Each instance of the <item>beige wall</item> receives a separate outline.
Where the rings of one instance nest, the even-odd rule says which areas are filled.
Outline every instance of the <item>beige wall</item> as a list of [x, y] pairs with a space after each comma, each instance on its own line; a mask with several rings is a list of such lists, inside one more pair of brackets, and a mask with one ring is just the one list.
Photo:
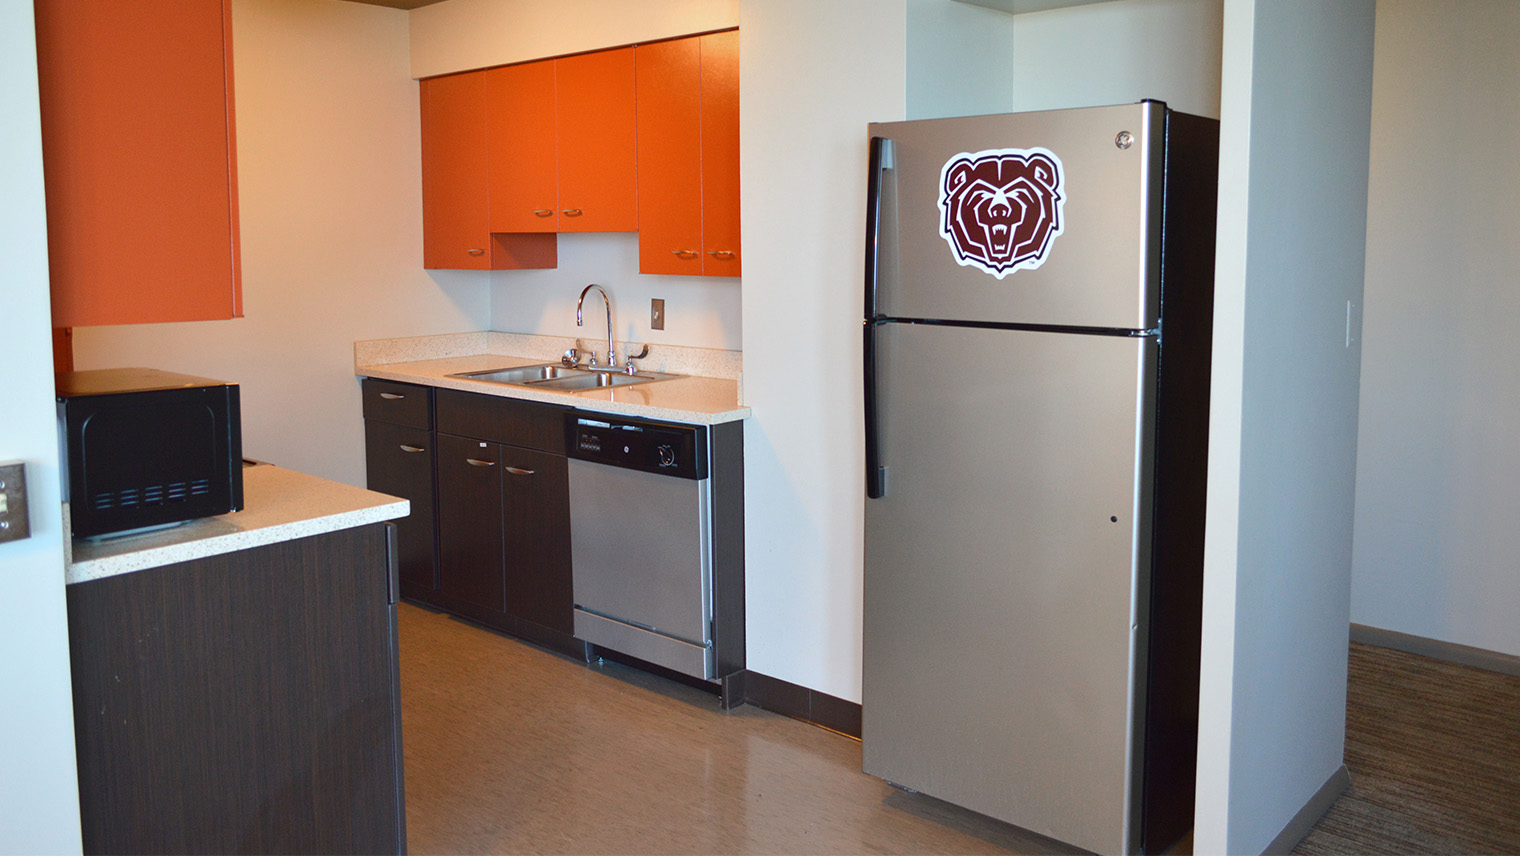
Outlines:
[[421, 265], [420, 136], [416, 84], [408, 72], [408, 13], [336, 0], [233, 0], [233, 19], [243, 286], [246, 318], [227, 321], [76, 329], [78, 368], [143, 365], [229, 380], [241, 383], [245, 455], [361, 486], [364, 482], [363, 435], [358, 384], [351, 369], [353, 340], [486, 329], [489, 318], [488, 284], [462, 272], [425, 272]]
[[745, 0], [740, 11], [745, 265], [743, 300], [746, 400], [756, 414], [746, 425], [746, 524], [748, 665], [754, 670], [853, 701], [860, 700], [863, 498], [860, 332], [868, 122], [905, 118], [906, 11], [902, 0]]
[[1378, 3], [1366, 279], [1366, 301], [1352, 597], [1353, 622], [1520, 656], [1520, 576], [1513, 567], [1520, 540], [1513, 513], [1520, 505], [1520, 406], [1514, 371], [1520, 363], [1520, 296], [1515, 285], [1520, 263], [1520, 39], [1520, 4], [1507, 0], [1459, 0], [1437, 4], [1415, 0], [1382, 0]]
[[24, 462], [29, 496], [31, 537], [0, 544], [0, 679], [0, 854], [78, 853], [81, 846], [64, 585], [64, 538], [60, 501], [60, 474], [51, 361], [48, 270], [34, 28], [31, 2], [0, 2], [0, 76], [8, 84], [0, 89], [0, 297], [0, 445], [0, 462]]

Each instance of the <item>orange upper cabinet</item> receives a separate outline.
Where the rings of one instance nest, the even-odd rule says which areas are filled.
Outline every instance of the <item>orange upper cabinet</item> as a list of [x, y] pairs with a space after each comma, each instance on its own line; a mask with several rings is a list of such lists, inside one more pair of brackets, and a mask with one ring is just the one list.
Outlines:
[[553, 234], [492, 235], [489, 188], [491, 159], [488, 143], [487, 72], [472, 72], [420, 80], [422, 161], [424, 267], [430, 269], [492, 269], [555, 268], [558, 248]]
[[687, 38], [638, 46], [637, 50], [637, 77], [640, 271], [644, 274], [703, 274], [702, 228], [701, 101], [701, 48], [699, 39]]
[[495, 232], [559, 232], [559, 194], [557, 173], [556, 92], [555, 63], [549, 60], [496, 68], [485, 71], [489, 160], [490, 231]]
[[634, 231], [638, 226], [636, 165], [635, 54], [633, 47], [574, 56], [556, 60], [558, 120], [560, 232], [607, 232]]
[[740, 276], [738, 93], [738, 32], [727, 31], [703, 36], [642, 45], [637, 48], [640, 269], [642, 273], [723, 276]]
[[634, 50], [625, 48], [487, 70], [489, 117], [491, 231], [496, 232], [597, 232], [630, 231], [637, 229], [634, 78]]
[[476, 72], [420, 80], [424, 255], [425, 269], [491, 269], [487, 192], [486, 89], [484, 73]]
[[241, 316], [233, 120], [230, 0], [166, 3], [161, 0], [35, 0], [35, 14], [54, 327], [223, 319]]
[[729, 31], [702, 36], [702, 157], [704, 274], [711, 276], [737, 276], [741, 274], [740, 245], [739, 32]]

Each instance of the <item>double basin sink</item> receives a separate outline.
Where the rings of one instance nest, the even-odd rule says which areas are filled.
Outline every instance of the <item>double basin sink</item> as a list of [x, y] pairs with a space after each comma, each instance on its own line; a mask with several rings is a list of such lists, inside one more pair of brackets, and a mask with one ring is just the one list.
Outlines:
[[556, 363], [450, 374], [453, 377], [556, 391], [579, 391], [618, 387], [683, 377], [675, 374], [640, 371], [631, 374], [614, 367], [571, 367]]

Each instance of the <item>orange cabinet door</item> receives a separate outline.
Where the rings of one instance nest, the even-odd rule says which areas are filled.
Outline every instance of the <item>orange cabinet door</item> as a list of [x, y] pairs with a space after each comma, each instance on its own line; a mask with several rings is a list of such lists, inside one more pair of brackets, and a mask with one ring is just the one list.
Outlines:
[[701, 48], [699, 39], [690, 38], [637, 46], [637, 118], [639, 255], [641, 273], [699, 275], [703, 273], [701, 133]]
[[737, 276], [741, 275], [740, 236], [739, 106], [739, 31], [728, 31], [701, 36], [701, 145], [703, 274], [710, 276]]
[[555, 60], [556, 81], [560, 232], [605, 232], [632, 231], [638, 228], [635, 111], [635, 48], [626, 48], [579, 55]]
[[556, 64], [553, 60], [493, 68], [485, 72], [488, 122], [490, 232], [497, 233], [558, 232], [559, 228], [557, 136], [556, 125]]
[[224, 319], [241, 316], [232, 89], [230, 2], [164, 3], [159, 0], [35, 0], [35, 11], [54, 327]]
[[487, 200], [488, 156], [486, 130], [485, 74], [481, 71], [420, 80], [424, 265], [428, 269], [487, 269], [491, 267]]

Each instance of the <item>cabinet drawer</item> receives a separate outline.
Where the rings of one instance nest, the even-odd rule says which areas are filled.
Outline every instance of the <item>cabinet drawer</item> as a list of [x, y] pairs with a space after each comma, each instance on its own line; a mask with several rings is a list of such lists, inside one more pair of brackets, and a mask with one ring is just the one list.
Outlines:
[[444, 389], [437, 391], [438, 431], [563, 455], [565, 449], [563, 415], [565, 408], [539, 403]]
[[432, 388], [410, 384], [365, 378], [363, 382], [363, 415], [365, 419], [374, 420], [427, 430], [432, 427], [430, 400], [433, 392]]

